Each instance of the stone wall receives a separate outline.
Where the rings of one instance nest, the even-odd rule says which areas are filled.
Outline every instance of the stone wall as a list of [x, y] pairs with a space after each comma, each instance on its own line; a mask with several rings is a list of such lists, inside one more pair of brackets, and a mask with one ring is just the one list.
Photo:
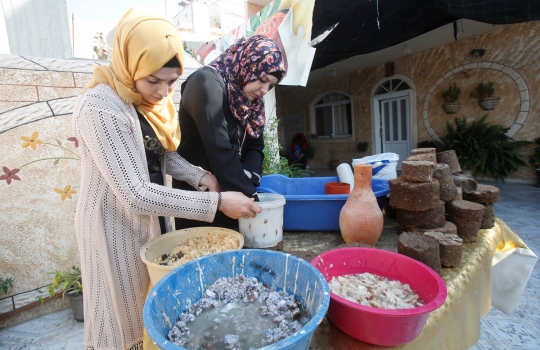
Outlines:
[[[540, 21], [512, 25], [472, 38], [461, 40], [420, 53], [403, 57], [395, 61], [395, 78], [405, 77], [413, 82], [416, 93], [415, 110], [417, 130], [413, 130], [417, 141], [432, 141], [445, 134], [447, 122], [453, 123], [454, 118], [478, 119], [488, 113], [488, 122], [500, 124], [510, 128], [509, 134], [517, 140], [532, 140], [540, 135], [540, 105], [535, 98], [540, 86], [540, 62], [538, 58], [540, 51]], [[311, 164], [316, 167], [328, 166], [329, 161], [337, 158], [344, 163], [373, 153], [372, 118], [373, 108], [371, 101], [375, 87], [385, 80], [385, 66], [382, 64], [356, 72], [309, 84], [304, 88], [300, 87], [277, 89], [278, 117], [302, 113], [305, 118], [307, 135], [310, 129], [309, 104], [317, 95], [330, 90], [342, 91], [353, 96], [355, 139], [344, 142], [333, 140], [315, 140], [316, 154]], [[480, 108], [477, 99], [468, 96], [482, 82], [493, 81], [495, 85], [495, 95], [502, 99], [494, 110], [486, 111]], [[461, 107], [456, 114], [446, 114], [442, 109], [442, 91], [455, 82], [461, 89]], [[508, 181], [531, 183], [536, 181], [536, 170], [531, 166], [525, 166], [506, 180]], [[356, 144], [367, 140], [371, 146], [367, 152], [360, 154], [356, 149]], [[535, 147], [531, 146], [520, 150], [525, 163]], [[470, 54], [474, 48], [485, 48], [485, 54], [481, 57], [475, 57]]]
[[[57, 60], [57, 59], [0, 55], [0, 163], [3, 179], [0, 183], [1, 201], [0, 232], [2, 239], [0, 243], [0, 276], [14, 278], [13, 288], [8, 295], [14, 297], [0, 300], [0, 314], [13, 310], [13, 300], [17, 309], [35, 301], [39, 293], [35, 290], [53, 280], [46, 272], [57, 270], [69, 271], [73, 265], [80, 266], [76, 240], [73, 225], [73, 220], [80, 177], [80, 164], [77, 139], [73, 138], [71, 126], [71, 112], [76, 96], [90, 79], [92, 67], [101, 63], [97, 61]], [[11, 324], [65, 307], [67, 301], [57, 300], [46, 305], [40, 306], [0, 321], [2, 326]]]
[[[0, 328], [66, 307], [67, 300], [58, 299], [19, 313], [13, 312], [35, 302], [40, 294], [37, 290], [53, 280], [47, 272], [58, 270], [70, 271], [72, 266], [80, 267], [79, 258], [73, 223], [80, 179], [80, 166], [78, 143], [72, 133], [72, 110], [77, 96], [91, 79], [93, 66], [107, 64], [103, 61], [83, 60], [69, 60], [9, 55], [0, 55], [0, 195], [0, 237], [0, 278], [14, 278], [13, 287], [6, 296], [0, 291]], [[182, 80], [199, 65], [191, 58], [187, 58], [187, 64]], [[178, 83], [174, 101], [177, 109], [180, 98]]]

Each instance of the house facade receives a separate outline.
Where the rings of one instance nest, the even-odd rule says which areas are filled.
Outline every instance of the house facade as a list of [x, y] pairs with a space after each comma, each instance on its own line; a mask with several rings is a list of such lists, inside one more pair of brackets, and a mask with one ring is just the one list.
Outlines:
[[[331, 160], [350, 163], [353, 159], [384, 152], [392, 152], [400, 155], [400, 160], [404, 160], [420, 141], [437, 141], [446, 134], [447, 122], [453, 124], [455, 118], [465, 118], [469, 121], [476, 120], [487, 114], [487, 121], [492, 124], [499, 124], [509, 128], [508, 135], [517, 140], [533, 140], [540, 135], [540, 105], [535, 98], [538, 94], [540, 81], [539, 45], [540, 21], [535, 21], [501, 27], [483, 34], [450, 43], [346, 74], [336, 74], [335, 69], [324, 79], [308, 83], [306, 87], [277, 87], [276, 94], [283, 146], [296, 132], [304, 132], [316, 150], [314, 159], [310, 162], [312, 167], [328, 167]], [[479, 106], [478, 99], [468, 96], [482, 83], [494, 82], [495, 96], [500, 96], [500, 101], [493, 110], [484, 110]], [[442, 92], [455, 83], [461, 89], [459, 110], [453, 114], [447, 114], [442, 108], [443, 103]], [[536, 168], [527, 164], [505, 180], [511, 182], [536, 183]], [[519, 150], [525, 163], [534, 150], [532, 145]], [[362, 142], [369, 142], [368, 150], [360, 153], [356, 147]]]

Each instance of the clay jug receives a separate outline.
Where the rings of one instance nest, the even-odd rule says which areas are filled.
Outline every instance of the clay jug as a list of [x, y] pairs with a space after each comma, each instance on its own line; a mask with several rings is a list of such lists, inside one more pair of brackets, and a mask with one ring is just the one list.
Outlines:
[[382, 212], [378, 205], [377, 200], [372, 189], [372, 166], [369, 164], [354, 164], [354, 187], [340, 213], [339, 224], [342, 236], [346, 243], [361, 242], [372, 245], [375, 245], [382, 233], [384, 221]]

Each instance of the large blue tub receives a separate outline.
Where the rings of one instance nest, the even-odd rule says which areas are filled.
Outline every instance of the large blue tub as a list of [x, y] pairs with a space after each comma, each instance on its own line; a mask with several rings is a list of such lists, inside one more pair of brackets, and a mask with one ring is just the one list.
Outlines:
[[289, 337], [271, 345], [261, 348], [266, 350], [289, 349], [308, 350], [313, 333], [325, 315], [329, 306], [330, 294], [328, 285], [322, 274], [311, 264], [295, 256], [276, 251], [253, 249], [246, 249], [212, 254], [194, 260], [180, 266], [162, 278], [150, 292], [143, 309], [143, 315], [144, 325], [150, 338], [162, 349], [178, 350], [183, 348], [168, 341], [167, 334], [178, 318], [179, 314], [185, 311], [189, 305], [193, 304], [201, 298], [204, 291], [220, 277], [234, 277], [242, 274], [247, 277], [255, 277], [260, 281], [292, 294], [302, 302], [311, 318], [309, 322], [299, 331]]
[[[278, 174], [273, 175], [265, 175], [262, 177], [260, 187], [256, 188], [258, 192], [277, 193], [285, 196], [286, 202], [284, 209], [284, 221], [283, 226], [284, 230], [297, 231], [339, 231], [339, 215], [349, 195], [348, 194], [334, 195], [328, 195], [324, 193], [324, 185], [328, 182], [339, 182], [339, 177], [321, 177], [291, 178]], [[373, 178], [372, 183], [372, 188], [375, 194], [380, 208], [383, 208], [386, 195], [390, 192], [389, 187], [388, 180]]]

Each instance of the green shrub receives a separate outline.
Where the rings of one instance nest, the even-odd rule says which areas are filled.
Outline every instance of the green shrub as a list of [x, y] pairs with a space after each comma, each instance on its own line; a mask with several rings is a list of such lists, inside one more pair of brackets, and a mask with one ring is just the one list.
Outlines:
[[3, 292], [4, 294], [8, 294], [9, 289], [12, 288], [13, 288], [13, 278], [11, 277], [7, 278], [0, 278], [0, 288]]
[[426, 141], [421, 141], [417, 143], [417, 148], [435, 148], [437, 153], [446, 150], [446, 149], [443, 144], [440, 143], [435, 141], [431, 141], [425, 140]]
[[529, 164], [531, 164], [537, 168], [538, 169], [540, 169], [540, 137], [539, 137], [534, 140], [538, 147], [535, 148], [535, 154], [529, 157]]
[[[60, 288], [63, 296], [66, 294], [73, 295], [77, 295], [83, 292], [81, 270], [75, 266], [72, 267], [73, 272], [63, 272], [57, 270], [53, 272], [49, 272], [46, 274], [54, 275], [53, 282], [46, 286], [48, 294], [52, 297], [55, 295], [56, 290]], [[43, 303], [44, 299], [40, 297], [37, 298]], [[38, 291], [42, 294], [41, 290]]]
[[442, 94], [443, 100], [447, 103], [452, 102], [456, 102], [459, 98], [459, 97], [461, 90], [455, 83], [451, 84], [448, 89], [443, 91]]
[[[267, 135], [266, 130], [277, 129], [278, 119], [276, 118], [265, 126], [265, 148], [263, 149], [264, 159], [262, 167], [263, 169], [263, 175], [274, 174], [281, 174], [290, 177], [308, 177], [312, 172], [308, 170], [301, 169], [300, 164], [289, 164], [288, 158], [280, 155], [281, 149], [281, 145], [278, 141], [277, 133], [273, 134], [269, 133]], [[308, 161], [313, 159], [315, 148], [308, 142], [305, 155]]]
[[474, 174], [487, 175], [503, 182], [506, 177], [518, 170], [519, 166], [526, 165], [517, 151], [520, 148], [530, 144], [530, 141], [517, 141], [506, 135], [509, 129], [498, 124], [490, 124], [486, 122], [487, 114], [478, 121], [474, 121], [468, 125], [465, 118], [455, 118], [455, 127], [447, 121], [447, 134], [440, 139], [445, 150], [455, 150], [461, 166], [464, 169], [469, 169]]
[[357, 151], [360, 152], [366, 152], [368, 150], [369, 144], [369, 143], [365, 141], [366, 142], [359, 142], [357, 145]]
[[494, 95], [494, 84], [493, 82], [489, 82], [485, 84], [483, 83], [485, 82], [481, 82], [476, 89], [476, 91], [471, 92], [470, 96], [478, 99], [481, 100], [491, 97]]

